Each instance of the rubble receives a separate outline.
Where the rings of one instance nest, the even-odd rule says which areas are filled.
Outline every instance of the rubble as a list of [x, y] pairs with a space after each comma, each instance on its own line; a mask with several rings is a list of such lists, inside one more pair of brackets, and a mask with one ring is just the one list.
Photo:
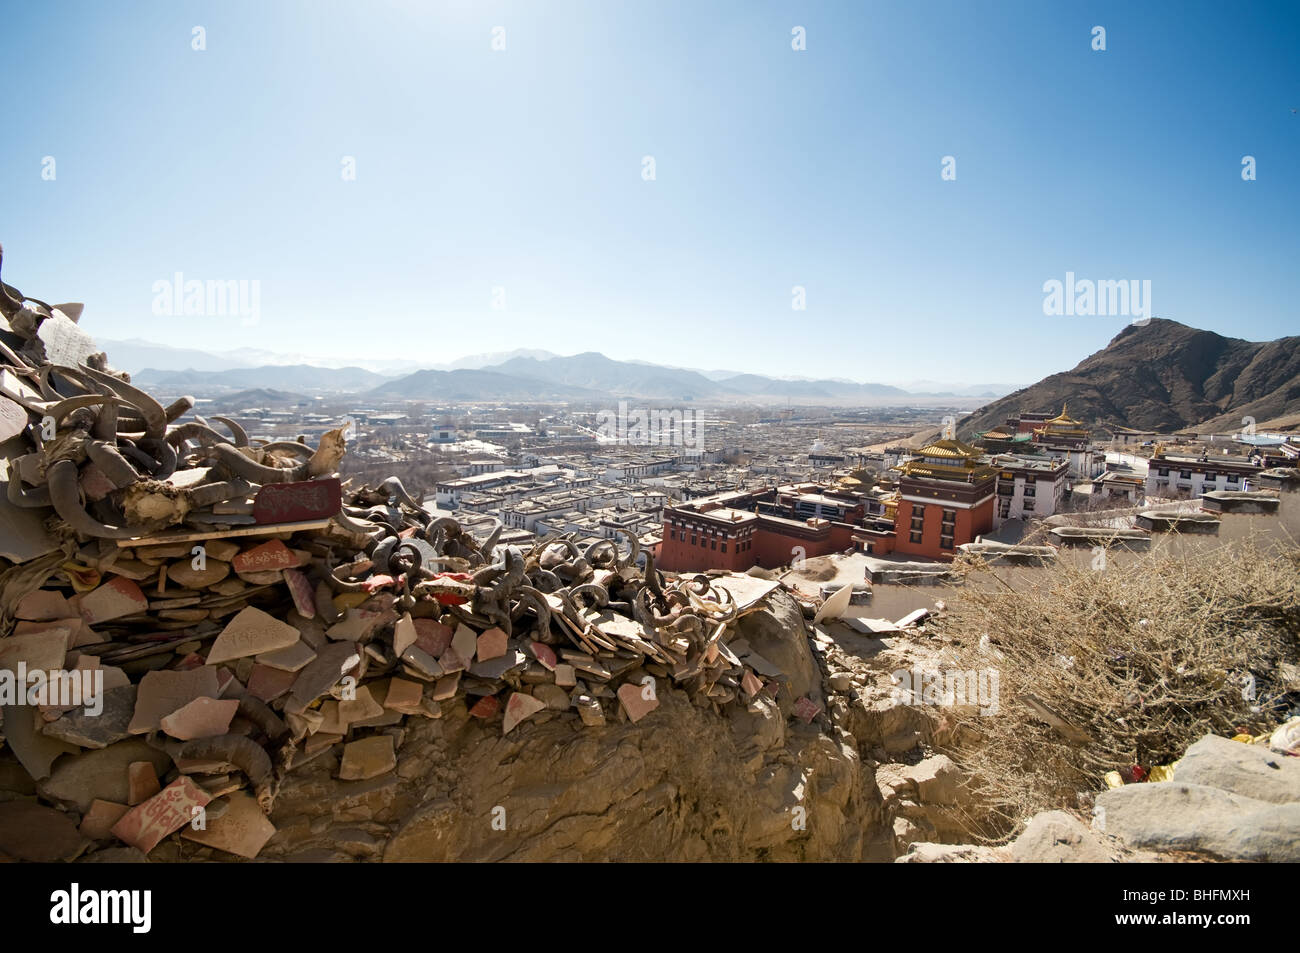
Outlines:
[[[796, 678], [797, 714], [808, 722], [823, 708], [811, 677], [737, 639], [739, 620], [760, 609], [779, 583], [751, 576], [664, 576], [631, 532], [579, 548], [575, 534], [546, 536], [528, 549], [499, 544], [502, 527], [481, 542], [448, 517], [435, 518], [393, 477], [376, 486], [345, 486], [336, 472], [345, 450], [342, 429], [326, 432], [316, 447], [300, 442], [255, 443], [232, 418], [195, 416], [191, 397], [164, 407], [75, 335], [79, 350], [52, 360], [42, 328], [75, 328], [80, 306], [49, 306], [0, 284], [0, 416], [7, 438], [0, 446], [0, 668], [94, 669], [105, 679], [104, 711], [5, 706], [5, 738], [43, 799], [67, 811], [70, 829], [108, 849], [126, 844], [146, 854], [182, 827], [186, 839], [252, 858], [275, 831], [267, 819], [287, 775], [329, 749], [338, 749], [341, 779], [367, 781], [395, 771], [400, 725], [408, 719], [439, 719], [455, 704], [506, 734], [541, 719], [568, 718], [582, 730], [655, 718], [662, 692], [684, 691], [695, 706], [719, 711], [777, 697]], [[205, 831], [188, 829], [191, 809], [203, 806], [214, 820]]]

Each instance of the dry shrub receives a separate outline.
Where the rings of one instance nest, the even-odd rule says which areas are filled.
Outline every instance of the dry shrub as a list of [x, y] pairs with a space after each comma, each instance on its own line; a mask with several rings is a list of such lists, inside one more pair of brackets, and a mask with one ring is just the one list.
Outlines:
[[[1275, 726], [1288, 702], [1277, 666], [1300, 658], [1300, 549], [1262, 546], [1252, 539], [1178, 557], [1160, 549], [1102, 571], [1060, 562], [1035, 573], [1036, 588], [1015, 590], [984, 564], [966, 568], [994, 573], [994, 587], [968, 585], [941, 622], [943, 632], [956, 640], [957, 665], [969, 669], [998, 669], [1000, 712], [991, 718], [959, 713], [958, 720], [979, 733], [980, 740], [947, 753], [975, 777], [973, 792], [981, 814], [969, 833], [984, 840], [998, 839], [1039, 810], [1077, 807], [1078, 793], [1103, 789], [1105, 773], [1138, 764], [1146, 768], [1170, 763], [1203, 734], [1257, 733]], [[1050, 727], [1029, 705], [1034, 698], [1064, 721], [1063, 727]]]

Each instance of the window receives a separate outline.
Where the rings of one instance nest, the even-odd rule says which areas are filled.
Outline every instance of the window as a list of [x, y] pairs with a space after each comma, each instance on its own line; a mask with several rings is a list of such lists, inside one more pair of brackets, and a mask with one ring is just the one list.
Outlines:
[[1033, 512], [1035, 508], [1035, 500], [1031, 498], [1028, 498], [1023, 501], [1023, 510], [1026, 512]]
[[1036, 496], [1036, 484], [1029, 482], [1027, 482], [1024, 489], [1024, 496], [1028, 498]]
[[1191, 471], [1180, 471], [1179, 478], [1185, 480], [1190, 480], [1192, 476]]
[[676, 538], [676, 532], [677, 531], [674, 530], [670, 531], [670, 538], [673, 540], [677, 539]]
[[1231, 483], [1235, 483], [1239, 481], [1239, 474], [1227, 474], [1227, 481]]
[[910, 534], [910, 542], [914, 544], [918, 544], [922, 542], [922, 534], [917, 531], [912, 531]]
[[690, 541], [691, 545], [696, 545], [697, 541], [697, 536], [693, 534], [692, 533], [691, 539]]
[[954, 538], [950, 535], [943, 535], [940, 539], [940, 546], [944, 549], [954, 549]]
[[718, 545], [716, 540], [711, 540], [712, 544], [711, 548], [716, 551]]
[[726, 553], [727, 551], [727, 543], [723, 542], [721, 546], [721, 552]]

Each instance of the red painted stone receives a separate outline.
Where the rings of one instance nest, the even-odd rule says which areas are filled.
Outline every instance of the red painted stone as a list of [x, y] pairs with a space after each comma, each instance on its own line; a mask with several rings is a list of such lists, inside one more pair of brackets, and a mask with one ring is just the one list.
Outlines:
[[234, 557], [232, 564], [236, 572], [249, 573], [296, 568], [299, 564], [299, 559], [281, 540], [274, 539], [241, 552]]
[[296, 609], [301, 616], [308, 619], [314, 618], [316, 614], [316, 608], [313, 587], [306, 575], [296, 568], [288, 568], [283, 571], [283, 578], [291, 594]]
[[137, 584], [133, 581], [116, 575], [108, 582], [83, 596], [80, 602], [80, 612], [86, 622], [93, 624], [107, 621], [146, 610], [148, 605], [147, 599]]
[[210, 796], [186, 776], [182, 776], [166, 788], [143, 803], [131, 809], [111, 828], [112, 833], [123, 841], [147, 854], [162, 839], [192, 821], [194, 817], [193, 808], [206, 806], [211, 800]]
[[484, 696], [473, 706], [469, 710], [469, 714], [474, 717], [484, 720], [488, 720], [494, 717], [500, 709], [500, 703], [496, 696]]
[[428, 654], [436, 658], [441, 657], [450, 645], [454, 631], [449, 627], [436, 620], [427, 618], [417, 618], [413, 620], [417, 635], [415, 644]]
[[254, 499], [253, 515], [256, 523], [263, 524], [323, 519], [336, 515], [341, 509], [341, 483], [337, 477], [318, 480], [265, 485], [259, 489]]
[[821, 706], [805, 696], [800, 698], [794, 703], [793, 712], [799, 718], [806, 723], [810, 723], [815, 716], [821, 711]]
[[543, 667], [550, 671], [555, 671], [558, 660], [554, 651], [548, 646], [541, 642], [533, 641], [529, 643], [530, 649], [535, 657]]

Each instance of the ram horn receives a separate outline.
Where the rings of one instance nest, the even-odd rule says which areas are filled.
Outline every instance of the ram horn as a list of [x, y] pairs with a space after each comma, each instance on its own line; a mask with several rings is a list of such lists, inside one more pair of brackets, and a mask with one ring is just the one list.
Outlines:
[[80, 496], [77, 465], [72, 461], [66, 459], [55, 462], [47, 468], [47, 484], [51, 503], [59, 517], [67, 523], [78, 533], [87, 537], [121, 539], [132, 538], [138, 535], [137, 531], [126, 527], [111, 526], [94, 519], [85, 509]]

